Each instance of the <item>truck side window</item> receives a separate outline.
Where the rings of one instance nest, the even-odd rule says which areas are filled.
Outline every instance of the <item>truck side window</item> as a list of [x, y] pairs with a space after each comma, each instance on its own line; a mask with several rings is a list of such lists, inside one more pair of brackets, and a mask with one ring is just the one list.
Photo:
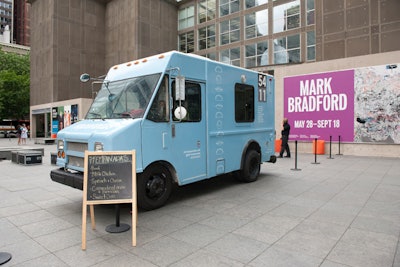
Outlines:
[[[201, 88], [200, 84], [186, 81], [185, 84], [185, 100], [181, 101], [181, 106], [187, 110], [187, 115], [181, 122], [197, 122], [201, 121]], [[175, 99], [175, 82], [173, 82], [172, 85], [173, 107], [173, 112], [179, 105], [179, 101]], [[173, 117], [173, 121], [180, 121], [174, 115]]]
[[235, 121], [238, 122], [253, 122], [254, 120], [254, 87], [249, 85], [241, 84], [235, 84]]
[[170, 112], [169, 105], [168, 84], [168, 76], [165, 76], [162, 82], [149, 112], [147, 119], [151, 120], [155, 122], [165, 122], [169, 121], [169, 110]]

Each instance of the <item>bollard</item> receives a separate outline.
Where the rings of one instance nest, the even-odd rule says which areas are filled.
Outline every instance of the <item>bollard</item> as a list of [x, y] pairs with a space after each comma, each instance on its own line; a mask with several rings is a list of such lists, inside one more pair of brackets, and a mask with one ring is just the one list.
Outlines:
[[315, 144], [314, 149], [315, 161], [311, 164], [319, 164], [319, 162], [317, 162], [317, 147], [318, 141], [317, 143], [317, 138], [315, 138]]
[[341, 136], [339, 135], [338, 149], [338, 154], [336, 155], [342, 155], [340, 152]]
[[329, 158], [327, 159], [334, 159], [332, 156], [332, 136], [330, 136], [329, 151]]
[[294, 170], [293, 167], [291, 170], [295, 171], [299, 171], [302, 169], [298, 169], [297, 166], [297, 139], [295, 142], [295, 166]]

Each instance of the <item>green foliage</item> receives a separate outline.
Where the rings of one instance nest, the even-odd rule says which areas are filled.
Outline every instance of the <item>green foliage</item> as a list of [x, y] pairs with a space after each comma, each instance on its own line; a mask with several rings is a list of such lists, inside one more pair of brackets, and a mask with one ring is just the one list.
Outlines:
[[5, 53], [0, 50], [0, 119], [22, 119], [28, 117], [29, 113], [30, 72], [30, 68], [29, 55], [18, 55], [10, 53]]

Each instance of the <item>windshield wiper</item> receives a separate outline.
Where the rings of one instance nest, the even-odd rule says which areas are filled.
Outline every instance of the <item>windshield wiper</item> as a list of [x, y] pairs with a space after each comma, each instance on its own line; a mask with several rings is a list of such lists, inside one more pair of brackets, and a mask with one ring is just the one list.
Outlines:
[[128, 112], [124, 112], [122, 113], [114, 113], [112, 114], [112, 118], [132, 118], [132, 115]]
[[101, 119], [101, 117], [102, 119], [101, 114], [94, 112], [88, 112], [88, 115], [93, 115], [94, 117], [95, 118], [91, 117], [90, 119]]

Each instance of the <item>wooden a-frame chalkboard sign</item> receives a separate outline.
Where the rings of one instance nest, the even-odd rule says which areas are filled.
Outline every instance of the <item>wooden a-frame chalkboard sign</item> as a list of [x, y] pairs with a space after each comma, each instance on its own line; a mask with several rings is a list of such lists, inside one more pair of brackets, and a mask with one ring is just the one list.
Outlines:
[[121, 151], [109, 152], [105, 151], [97, 152], [93, 152], [85, 151], [84, 170], [83, 198], [82, 219], [82, 250], [86, 249], [87, 206], [89, 204], [92, 229], [95, 229], [95, 221], [93, 205], [102, 204], [109, 204], [132, 203], [132, 246], [136, 246], [136, 233], [137, 211], [136, 176], [136, 163], [135, 150], [131, 151]]

